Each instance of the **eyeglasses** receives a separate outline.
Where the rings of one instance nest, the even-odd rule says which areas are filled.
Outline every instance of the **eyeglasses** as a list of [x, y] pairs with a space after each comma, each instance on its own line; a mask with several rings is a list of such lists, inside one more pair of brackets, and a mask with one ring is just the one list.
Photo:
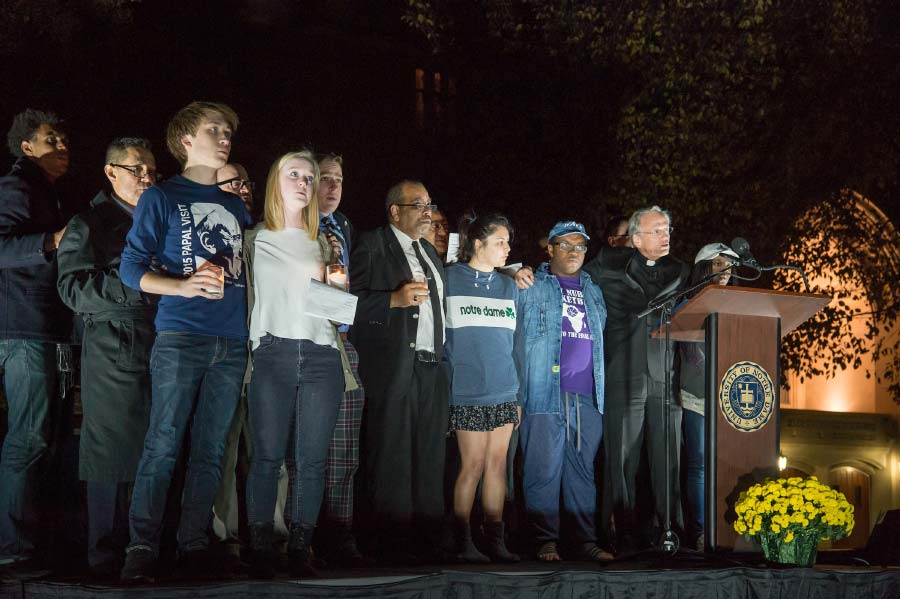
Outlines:
[[110, 163], [110, 166], [122, 169], [128, 171], [131, 175], [140, 180], [146, 178], [152, 180], [156, 180], [159, 176], [155, 169], [151, 169], [144, 164], [134, 165], [126, 165]]
[[556, 245], [562, 250], [567, 252], [573, 250], [578, 253], [586, 253], [588, 249], [588, 246], [584, 244], [571, 244], [565, 241], [559, 242], [554, 242], [550, 245]]
[[338, 187], [342, 186], [344, 178], [341, 176], [326, 174], [320, 176], [320, 184], [327, 187], [332, 184]]
[[674, 229], [673, 227], [669, 226], [670, 227], [665, 227], [654, 229], [650, 231], [638, 231], [639, 234], [643, 234], [652, 235], [659, 237], [670, 235]]
[[412, 207], [416, 208], [418, 212], [422, 213], [426, 211], [433, 212], [437, 210], [438, 206], [435, 204], [413, 203], [398, 203], [397, 206]]
[[430, 228], [434, 231], [442, 231], [449, 232], [450, 230], [449, 226], [447, 222], [435, 222], [433, 221]]
[[255, 190], [255, 183], [252, 181], [243, 179], [240, 177], [234, 177], [230, 179], [215, 183], [219, 186], [226, 186], [236, 192], [240, 191], [245, 185], [251, 193]]

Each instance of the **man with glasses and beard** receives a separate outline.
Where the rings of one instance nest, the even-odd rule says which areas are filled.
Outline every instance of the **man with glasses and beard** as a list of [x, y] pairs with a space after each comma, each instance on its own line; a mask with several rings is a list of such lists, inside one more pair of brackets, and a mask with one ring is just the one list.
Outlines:
[[97, 193], [88, 212], [76, 216], [70, 221], [57, 253], [59, 268], [58, 286], [60, 297], [84, 322], [81, 361], [81, 394], [83, 414], [79, 446], [79, 478], [87, 482], [88, 532], [88, 563], [93, 574], [100, 576], [116, 576], [124, 560], [124, 551], [128, 541], [128, 495], [142, 450], [150, 413], [150, 386], [149, 357], [155, 335], [153, 321], [157, 297], [123, 285], [119, 275], [121, 256], [138, 199], [156, 180], [156, 164], [148, 140], [140, 138], [118, 138], [107, 147], [104, 172], [113, 189]]
[[367, 393], [365, 445], [369, 488], [379, 535], [379, 555], [387, 562], [413, 562], [436, 555], [443, 508], [443, 473], [449, 409], [447, 382], [440, 366], [444, 341], [444, 268], [433, 246], [423, 239], [430, 228], [435, 207], [423, 184], [406, 180], [390, 188], [385, 203], [389, 225], [360, 237], [352, 252], [350, 264], [350, 290], [360, 299], [350, 337], [360, 356], [359, 371]]
[[677, 291], [687, 283], [691, 271], [687, 265], [669, 255], [671, 227], [669, 213], [656, 206], [637, 210], [628, 221], [628, 231], [633, 247], [605, 247], [583, 268], [601, 288], [608, 310], [604, 354], [606, 375], [604, 433], [605, 462], [603, 524], [608, 523], [610, 513], [614, 516], [619, 553], [626, 552], [642, 542], [635, 535], [640, 520], [635, 513], [638, 489], [637, 480], [642, 448], [645, 442], [658, 527], [662, 525], [666, 493], [666, 451], [669, 455], [670, 506], [673, 523], [681, 525], [678, 471], [681, 422], [681, 407], [673, 400], [670, 404], [670, 441], [668, 449], [664, 442], [665, 429], [663, 412], [665, 378], [672, 375], [675, 350], [670, 346], [666, 363], [665, 340], [651, 339], [650, 333], [660, 322], [660, 311], [638, 318], [653, 300]]

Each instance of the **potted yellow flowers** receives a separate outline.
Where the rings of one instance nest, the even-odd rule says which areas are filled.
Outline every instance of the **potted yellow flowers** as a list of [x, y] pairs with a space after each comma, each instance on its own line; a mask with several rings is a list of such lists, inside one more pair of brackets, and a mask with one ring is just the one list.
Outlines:
[[815, 476], [804, 479], [799, 477], [764, 481], [754, 485], [740, 494], [735, 506], [736, 518], [733, 529], [751, 541], [758, 540], [767, 561], [811, 567], [815, 561], [817, 544], [820, 540], [839, 539], [850, 534], [854, 526], [853, 507], [842, 494], [819, 482]]

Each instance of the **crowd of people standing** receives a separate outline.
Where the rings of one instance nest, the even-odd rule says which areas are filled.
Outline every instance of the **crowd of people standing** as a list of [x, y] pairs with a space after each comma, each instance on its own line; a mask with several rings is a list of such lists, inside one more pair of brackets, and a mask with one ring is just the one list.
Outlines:
[[[601, 562], [655, 542], [667, 496], [676, 526], [695, 546], [703, 529], [703, 346], [669, 347], [649, 334], [660, 315], [639, 316], [651, 301], [697, 283], [727, 284], [735, 253], [722, 244], [708, 244], [697, 254], [693, 268], [669, 255], [672, 226], [668, 212], [654, 205], [612, 222], [595, 257], [586, 262], [591, 235], [580, 222], [560, 219], [548, 232], [545, 262], [503, 274], [515, 233], [511, 219], [479, 209], [459, 222], [459, 253], [448, 263], [449, 222], [419, 180], [401, 180], [385, 193], [385, 227], [358, 235], [342, 211], [343, 158], [291, 150], [273, 162], [260, 194], [242, 166], [229, 161], [239, 116], [222, 103], [194, 102], [176, 112], [167, 127], [167, 148], [183, 167], [180, 174], [160, 181], [149, 141], [125, 136], [109, 143], [102, 167], [110, 188], [97, 194], [88, 210], [64, 222], [56, 182], [69, 168], [69, 147], [64, 124], [55, 113], [28, 109], [14, 118], [7, 145], [18, 160], [0, 184], [0, 361], [10, 416], [0, 460], [0, 565], [28, 563], [43, 551], [33, 536], [29, 488], [53, 438], [51, 416], [59, 391], [56, 355], [75, 338], [81, 347], [80, 383], [83, 413], [79, 445], [79, 478], [86, 482], [88, 564], [93, 574], [134, 582], [155, 581], [172, 481], [183, 479], [177, 517], [178, 562], [189, 572], [222, 572], [228, 564], [209, 548], [213, 536], [239, 541], [252, 577], [271, 578], [283, 567], [296, 577], [314, 576], [326, 564], [370, 568], [377, 561], [392, 565], [454, 560], [478, 563], [519, 561], [511, 547], [545, 561], [573, 559]], [[312, 313], [314, 282], [324, 282], [356, 298], [352, 325]], [[520, 481], [529, 543], [510, 544], [511, 478]], [[680, 487], [682, 426], [688, 485], [683, 519]], [[642, 455], [646, 455], [651, 491], [642, 507]], [[677, 373], [681, 388], [666, 399], [664, 379]], [[368, 526], [354, 525], [354, 509], [364, 504]], [[459, 463], [448, 459], [448, 438]]]

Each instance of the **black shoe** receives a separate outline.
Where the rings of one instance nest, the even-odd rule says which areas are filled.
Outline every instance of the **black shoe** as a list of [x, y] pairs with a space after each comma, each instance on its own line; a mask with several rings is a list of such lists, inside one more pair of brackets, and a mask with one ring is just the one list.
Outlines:
[[310, 526], [305, 526], [291, 523], [287, 551], [288, 559], [289, 573], [291, 577], [301, 579], [318, 577], [319, 573], [313, 564], [313, 559], [310, 549], [310, 542], [312, 538], [314, 527]]
[[491, 522], [485, 521], [484, 525], [487, 552], [492, 561], [502, 563], [518, 563], [521, 559], [519, 555], [513, 553], [508, 550], [505, 543], [504, 526], [504, 522]]
[[351, 538], [343, 544], [334, 553], [329, 556], [329, 562], [333, 565], [347, 568], [362, 569], [374, 567], [376, 563], [374, 559], [364, 556], [359, 550], [355, 541]]
[[227, 555], [223, 552], [206, 548], [185, 551], [180, 557], [178, 563], [178, 569], [179, 577], [186, 579], [213, 580], [228, 580], [236, 577], [240, 566], [240, 560], [232, 555]]
[[490, 558], [484, 554], [474, 545], [469, 521], [456, 520], [454, 524], [455, 541], [456, 547], [454, 553], [454, 559], [459, 562], [468, 563], [490, 563]]
[[126, 552], [125, 562], [120, 575], [120, 582], [128, 584], [153, 584], [156, 580], [156, 569], [157, 561], [154, 552], [147, 548], [137, 547]]
[[251, 578], [266, 579], [271, 579], [275, 577], [276, 557], [273, 550], [273, 523], [264, 524], [250, 524], [250, 569], [249, 573]]
[[613, 560], [614, 556], [595, 543], [585, 543], [575, 555], [575, 560], [584, 561], [599, 563], [605, 563]]

